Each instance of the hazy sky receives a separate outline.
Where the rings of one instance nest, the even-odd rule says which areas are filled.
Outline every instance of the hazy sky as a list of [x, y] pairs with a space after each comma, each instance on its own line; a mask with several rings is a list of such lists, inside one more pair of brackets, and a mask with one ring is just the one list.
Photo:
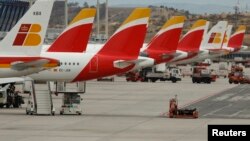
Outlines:
[[[238, 0], [109, 0], [109, 1], [111, 5], [128, 4], [145, 4], [147, 5], [161, 3], [188, 3], [205, 4], [216, 4], [220, 5], [231, 6], [236, 4]], [[94, 5], [96, 2], [96, 0], [68, 0], [71, 1], [76, 1], [82, 3], [86, 1], [87, 2], [92, 5]], [[249, 8], [250, 6], [250, 0], [240, 0], [241, 5], [245, 5], [248, 4]], [[100, 2], [104, 2], [106, 0], [100, 0]]]

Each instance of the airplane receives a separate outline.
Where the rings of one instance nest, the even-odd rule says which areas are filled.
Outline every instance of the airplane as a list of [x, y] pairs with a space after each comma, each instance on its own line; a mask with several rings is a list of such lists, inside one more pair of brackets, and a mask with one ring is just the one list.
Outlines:
[[191, 29], [182, 37], [178, 44], [176, 52], [176, 56], [171, 60], [167, 63], [176, 64], [184, 60], [187, 60], [194, 57], [198, 55], [200, 51], [199, 49], [203, 38], [204, 32], [206, 31], [207, 25], [208, 25], [206, 20], [201, 19], [201, 20], [196, 21], [193, 25]]
[[[186, 64], [195, 62], [203, 60], [209, 58], [213, 58], [225, 53], [225, 51], [221, 49], [223, 42], [224, 36], [227, 26], [227, 21], [219, 21], [217, 24], [212, 27], [208, 33], [205, 33], [201, 44], [198, 51], [200, 52], [195, 56], [191, 58], [181, 61], [180, 61], [175, 64]], [[207, 26], [208, 28], [208, 25]]]
[[[136, 8], [132, 13], [125, 21], [121, 26], [110, 38], [104, 45], [96, 45], [100, 47], [96, 47], [95, 45], [89, 45], [83, 49], [79, 50], [75, 49], [82, 46], [76, 46], [78, 45], [72, 47], [66, 43], [60, 46], [54, 42], [46, 51], [42, 52], [41, 56], [46, 57], [53, 58], [61, 61], [61, 65], [58, 67], [50, 70], [46, 70], [29, 76], [35, 80], [54, 81], [62, 81], [71, 82], [84, 81], [93, 79], [112, 75], [120, 73], [124, 73], [133, 68], [138, 61], [139, 51], [142, 46], [145, 37], [148, 24], [148, 20], [150, 15], [150, 8]], [[75, 48], [70, 50], [75, 52], [67, 52], [61, 49], [62, 47], [69, 48]], [[72, 30], [73, 30], [75, 26], [71, 26]]]
[[30, 74], [55, 67], [59, 66], [59, 62], [58, 60], [40, 56], [42, 46], [48, 25], [54, 1], [55, 0], [37, 0], [34, 4], [17, 23], [0, 43], [0, 73], [1, 83], [11, 82], [6, 79], [2, 78], [14, 77], [18, 77]]
[[244, 34], [246, 30], [246, 26], [241, 25], [231, 37], [232, 24], [227, 26], [227, 21], [220, 21], [214, 26], [206, 36], [203, 43], [203, 46], [201, 47], [204, 53], [200, 54], [197, 56], [193, 58], [183, 62], [180, 62], [184, 64], [195, 62], [198, 62], [207, 59], [209, 59], [221, 56], [226, 55], [230, 53], [239, 51], [241, 49], [245, 49], [246, 47], [242, 45], [244, 37]]
[[147, 57], [153, 58], [155, 60], [155, 64], [165, 63], [174, 58], [175, 57], [178, 44], [186, 16], [174, 16], [168, 20], [157, 34], [153, 37], [151, 41], [141, 49], [141, 54]]
[[246, 46], [241, 45], [243, 44], [244, 37], [246, 30], [246, 26], [244, 25], [240, 25], [233, 35], [231, 35], [232, 25], [229, 25], [225, 36], [229, 38], [230, 39], [227, 39], [225, 43], [224, 43], [222, 48], [228, 50], [230, 52], [236, 52], [240, 50], [245, 50], [249, 47]]
[[[190, 51], [189, 54], [185, 51], [177, 50], [178, 45], [180, 50], [179, 41], [179, 40], [184, 23], [185, 17], [183, 16], [174, 16], [169, 20], [165, 23], [161, 30], [153, 37], [149, 44], [144, 44], [141, 50], [141, 51], [140, 55], [146, 57], [152, 58], [153, 59], [155, 63], [152, 65], [137, 64], [134, 68], [129, 71], [136, 71], [147, 67], [151, 67], [155, 65], [165, 65], [165, 63], [171, 63], [175, 61], [176, 60], [182, 59], [188, 57], [191, 53]], [[185, 39], [183, 39], [182, 43], [183, 45], [187, 44], [188, 49], [196, 48], [197, 51], [199, 46], [192, 43], [196, 43], [191, 40], [195, 40], [196, 38], [201, 41], [204, 32], [207, 30], [208, 26], [207, 21], [203, 20], [200, 20], [195, 23], [194, 24], [190, 31], [185, 35]], [[199, 32], [201, 31], [202, 33]]]

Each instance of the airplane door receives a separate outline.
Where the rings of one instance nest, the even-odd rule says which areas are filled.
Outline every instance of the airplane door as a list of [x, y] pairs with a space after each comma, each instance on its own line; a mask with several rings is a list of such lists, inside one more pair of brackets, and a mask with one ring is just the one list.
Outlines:
[[94, 56], [91, 60], [90, 65], [90, 71], [88, 72], [93, 73], [97, 73], [98, 71], [98, 56]]

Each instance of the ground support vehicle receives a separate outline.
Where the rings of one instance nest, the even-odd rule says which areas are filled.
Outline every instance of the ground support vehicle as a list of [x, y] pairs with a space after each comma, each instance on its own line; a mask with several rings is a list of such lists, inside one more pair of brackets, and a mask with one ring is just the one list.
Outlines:
[[171, 68], [167, 68], [167, 70], [163, 71], [156, 71], [156, 69], [154, 68], [146, 68], [140, 71], [140, 76], [142, 77], [142, 81], [145, 82], [156, 82], [157, 80], [164, 81], [172, 81], [174, 83], [178, 82], [176, 81], [181, 81], [181, 72], [179, 68], [175, 67]]
[[21, 107], [21, 104], [24, 104], [24, 101], [22, 96], [20, 96], [18, 91], [15, 91], [15, 87], [14, 84], [7, 84], [1, 88], [0, 89], [0, 108], [3, 108], [5, 106], [7, 108], [14, 107], [12, 108], [17, 108]]
[[216, 77], [212, 76], [211, 72], [208, 68], [207, 70], [207, 66], [197, 66], [193, 67], [192, 82], [195, 83], [205, 83], [209, 84], [213, 81], [215, 81]]
[[169, 114], [168, 112], [169, 118], [198, 118], [198, 112], [196, 108], [192, 109], [178, 109], [178, 102], [177, 97], [175, 98], [170, 99], [169, 104]]
[[246, 83], [248, 79], [246, 78], [248, 77], [244, 77], [244, 72], [242, 67], [234, 65], [234, 66], [231, 67], [231, 71], [228, 75], [229, 83], [232, 84], [232, 83], [237, 84], [242, 83]]
[[79, 94], [77, 93], [64, 93], [63, 98], [63, 105], [61, 107], [60, 112], [61, 116], [63, 114], [76, 114], [80, 115], [82, 114], [81, 103], [81, 98]]

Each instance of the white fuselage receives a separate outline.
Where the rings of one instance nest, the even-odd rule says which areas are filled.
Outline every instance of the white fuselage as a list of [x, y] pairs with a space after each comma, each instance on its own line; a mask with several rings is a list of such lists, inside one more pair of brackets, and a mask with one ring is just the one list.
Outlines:
[[70, 53], [50, 52], [46, 52], [46, 51], [49, 46], [45, 46], [42, 48], [44, 48], [41, 54], [42, 57], [46, 57], [55, 59], [59, 60], [61, 65], [58, 67], [51, 69], [43, 71], [30, 75], [29, 76], [35, 80], [50, 81], [65, 81], [70, 82], [74, 80], [86, 66], [90, 61], [102, 47], [102, 45], [98, 44], [94, 45], [88, 45], [86, 52], [80, 53]]

